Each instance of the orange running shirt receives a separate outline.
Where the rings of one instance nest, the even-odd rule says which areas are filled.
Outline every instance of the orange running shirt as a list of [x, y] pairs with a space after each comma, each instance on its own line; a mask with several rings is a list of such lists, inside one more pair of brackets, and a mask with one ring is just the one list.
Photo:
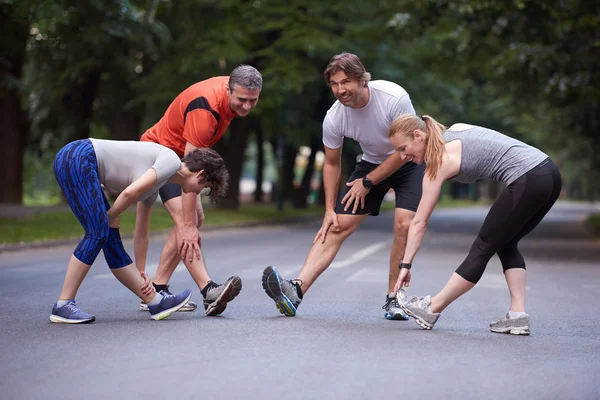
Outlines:
[[220, 76], [201, 81], [189, 87], [179, 94], [168, 107], [163, 117], [152, 127], [143, 134], [140, 141], [148, 141], [158, 143], [175, 151], [179, 156], [183, 158], [186, 141], [197, 147], [210, 147], [220, 140], [231, 121], [236, 115], [229, 106], [226, 90], [229, 78], [228, 76]]

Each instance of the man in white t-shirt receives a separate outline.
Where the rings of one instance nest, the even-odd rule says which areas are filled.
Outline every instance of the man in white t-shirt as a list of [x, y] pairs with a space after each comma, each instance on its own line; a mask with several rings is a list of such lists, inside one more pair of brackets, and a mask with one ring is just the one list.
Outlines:
[[[274, 300], [279, 311], [286, 316], [294, 316], [303, 296], [321, 273], [330, 265], [345, 239], [370, 215], [378, 215], [382, 201], [390, 189], [395, 190], [394, 241], [391, 251], [388, 287], [384, 306], [386, 319], [403, 320], [409, 319], [399, 307], [393, 292], [405, 248], [408, 229], [420, 201], [425, 166], [404, 160], [395, 151], [388, 138], [388, 129], [394, 119], [403, 113], [415, 114], [409, 95], [403, 88], [394, 83], [380, 80], [370, 82], [370, 76], [357, 56], [348, 52], [333, 56], [323, 75], [337, 99], [328, 112], [323, 123], [323, 141], [325, 149], [325, 161], [323, 172], [326, 206], [324, 219], [297, 279], [291, 280], [284, 279], [273, 266], [267, 267], [263, 273], [263, 287], [268, 295]], [[345, 137], [355, 140], [360, 144], [363, 154], [348, 182], [340, 192], [341, 162], [342, 145]]]

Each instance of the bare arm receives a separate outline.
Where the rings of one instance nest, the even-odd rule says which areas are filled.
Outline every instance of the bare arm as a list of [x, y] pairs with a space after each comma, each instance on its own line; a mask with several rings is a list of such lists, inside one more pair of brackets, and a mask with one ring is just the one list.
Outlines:
[[340, 229], [335, 211], [337, 198], [341, 176], [341, 155], [342, 149], [332, 149], [325, 146], [325, 160], [323, 168], [323, 180], [325, 196], [325, 203], [326, 209], [322, 225], [313, 241], [315, 244], [319, 239], [322, 243], [325, 242], [327, 233], [332, 225], [336, 231]]
[[[391, 155], [365, 177], [371, 180], [373, 184], [379, 183], [390, 176], [408, 161], [403, 159], [400, 153], [395, 152]], [[353, 213], [356, 213], [359, 207], [362, 209], [365, 205], [365, 199], [370, 190], [365, 188], [362, 183], [363, 179], [359, 178], [347, 183], [350, 188], [341, 201], [345, 205], [344, 209], [347, 210], [351, 208]]]
[[427, 228], [427, 224], [430, 217], [440, 196], [442, 185], [445, 179], [438, 176], [434, 181], [430, 180], [426, 175], [423, 180], [423, 190], [421, 199], [416, 213], [409, 228], [406, 247], [403, 260], [404, 263], [411, 263], [416, 255], [421, 244], [422, 240]]
[[118, 216], [129, 207], [144, 193], [150, 189], [157, 183], [157, 176], [156, 172], [152, 167], [145, 172], [141, 176], [122, 191], [115, 201], [115, 202], [108, 212], [110, 218], [114, 218]]
[[147, 206], [142, 202], [138, 202], [136, 212], [136, 221], [134, 233], [134, 251], [136, 267], [141, 272], [145, 272], [145, 268], [149, 241], [150, 219], [152, 208]]
[[[177, 226], [177, 219], [174, 219], [178, 233], [179, 245], [179, 249], [182, 259], [188, 259], [191, 261], [195, 255], [200, 260], [200, 250], [199, 243], [200, 239], [196, 222], [196, 208], [198, 195], [195, 193], [182, 193], [183, 222]], [[186, 155], [198, 148], [187, 141], [185, 149], [185, 155]]]
[[342, 149], [331, 149], [325, 146], [325, 160], [323, 168], [323, 178], [325, 197], [325, 201], [326, 211], [331, 211], [335, 210], [335, 205], [337, 198], [341, 176], [341, 157]]
[[384, 180], [390, 176], [404, 165], [408, 160], [402, 158], [402, 154], [398, 152], [394, 152], [376, 168], [366, 176], [374, 183], [372, 184], [377, 184]]

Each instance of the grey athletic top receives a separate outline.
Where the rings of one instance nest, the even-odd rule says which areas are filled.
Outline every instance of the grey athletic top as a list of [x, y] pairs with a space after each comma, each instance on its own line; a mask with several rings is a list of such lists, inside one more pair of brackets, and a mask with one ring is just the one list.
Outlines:
[[459, 131], [448, 130], [442, 135], [447, 143], [456, 140], [461, 140], [462, 149], [461, 162], [459, 174], [451, 179], [464, 183], [470, 183], [480, 179], [489, 179], [506, 183], [508, 185], [529, 171], [548, 158], [546, 154], [534, 147], [493, 130], [473, 125], [472, 128]]
[[152, 142], [124, 141], [119, 141], [95, 139], [90, 139], [95, 151], [98, 164], [98, 170], [100, 182], [108, 193], [116, 196], [148, 170], [152, 167], [157, 173], [157, 184], [136, 199], [151, 207], [156, 200], [159, 188], [165, 185], [170, 178], [180, 169], [181, 162], [177, 154], [168, 148]]

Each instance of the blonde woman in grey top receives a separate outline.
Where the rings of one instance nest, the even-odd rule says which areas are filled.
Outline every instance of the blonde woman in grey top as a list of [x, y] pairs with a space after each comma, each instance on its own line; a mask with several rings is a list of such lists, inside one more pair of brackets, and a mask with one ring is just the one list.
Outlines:
[[[511, 298], [510, 308], [506, 315], [490, 325], [491, 332], [524, 335], [530, 334], [529, 316], [525, 311], [525, 285], [526, 277], [525, 262], [518, 248], [519, 241], [536, 227], [557, 200], [561, 190], [561, 178], [557, 167], [548, 156], [536, 148], [493, 130], [482, 127], [458, 123], [447, 129], [429, 116], [402, 115], [393, 122], [389, 130], [390, 141], [398, 153], [416, 163], [426, 163], [422, 198], [409, 230], [404, 259], [399, 266], [400, 272], [395, 288], [401, 308], [424, 329], [432, 329], [442, 311], [455, 300], [473, 287], [479, 280], [492, 256], [497, 253], [501, 261]], [[449, 179], [469, 183], [479, 179], [490, 179], [505, 183], [507, 187], [493, 204], [468, 255], [442, 290], [435, 296], [407, 297], [402, 289], [410, 284], [412, 262], [420, 246], [430, 217], [439, 198], [443, 182]]]

